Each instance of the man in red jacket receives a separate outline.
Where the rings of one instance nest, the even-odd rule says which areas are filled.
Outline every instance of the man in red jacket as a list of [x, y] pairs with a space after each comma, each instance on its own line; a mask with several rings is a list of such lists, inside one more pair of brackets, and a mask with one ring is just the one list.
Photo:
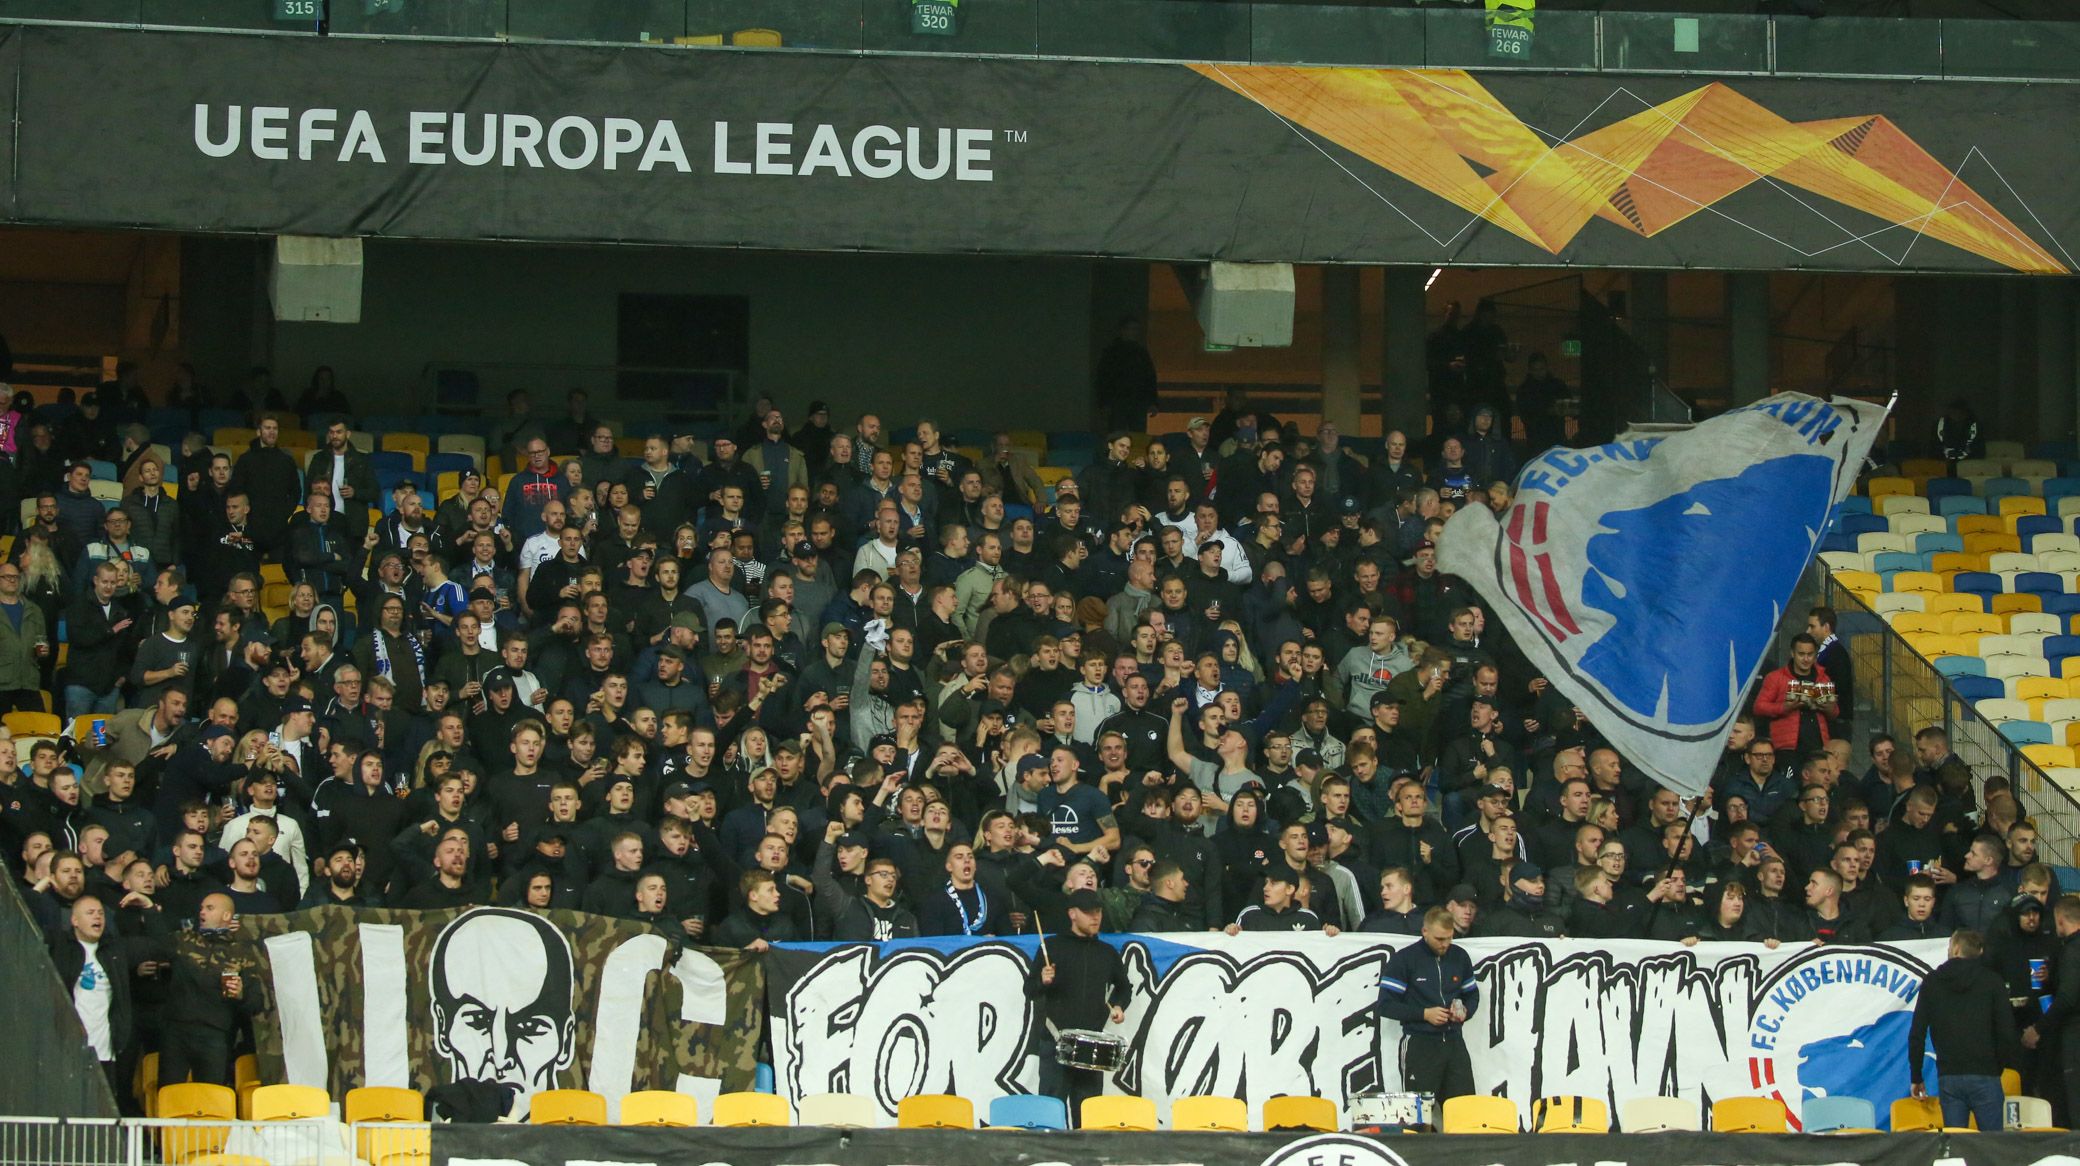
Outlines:
[[1818, 643], [1811, 635], [1801, 634], [1793, 638], [1790, 663], [1766, 676], [1755, 702], [1755, 715], [1768, 721], [1770, 741], [1780, 751], [1794, 751], [1801, 756], [1824, 747], [1831, 735], [1832, 723], [1839, 714], [1835, 693], [1826, 672], [1817, 663]]

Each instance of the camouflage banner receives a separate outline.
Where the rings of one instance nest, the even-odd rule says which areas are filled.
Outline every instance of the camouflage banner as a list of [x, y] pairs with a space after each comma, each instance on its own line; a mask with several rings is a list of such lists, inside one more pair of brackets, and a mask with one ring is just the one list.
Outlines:
[[524, 1116], [532, 1094], [554, 1088], [586, 1088], [607, 1096], [611, 1111], [630, 1090], [669, 1089], [694, 1094], [706, 1106], [718, 1092], [751, 1087], [763, 1014], [761, 972], [756, 958], [739, 951], [692, 948], [647, 925], [577, 912], [482, 908], [422, 912], [325, 907], [287, 915], [246, 917], [242, 922], [260, 957], [268, 1007], [254, 1021], [262, 1078], [325, 1087], [335, 1098], [361, 1085], [404, 1086], [422, 1090], [470, 1079], [516, 1088], [515, 1115]]

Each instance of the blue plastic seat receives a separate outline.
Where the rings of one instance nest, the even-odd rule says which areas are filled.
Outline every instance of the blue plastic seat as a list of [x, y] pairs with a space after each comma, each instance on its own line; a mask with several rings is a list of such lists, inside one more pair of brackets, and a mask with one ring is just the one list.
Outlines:
[[1845, 515], [1841, 518], [1836, 531], [1852, 536], [1869, 533], [1889, 533], [1890, 529], [1889, 524], [1884, 516], [1873, 515]]
[[1933, 660], [1932, 665], [1938, 673], [1950, 678], [1969, 677], [1985, 677], [1985, 661], [1979, 657], [1956, 656], [1944, 656]]
[[219, 429], [245, 427], [250, 419], [244, 412], [230, 409], [205, 409], [200, 411], [195, 428], [207, 435]]
[[400, 451], [378, 450], [367, 455], [371, 469], [380, 477], [387, 471], [411, 475], [414, 471], [413, 460], [409, 453]]
[[2006, 689], [2003, 681], [1981, 675], [1966, 675], [1952, 677], [1952, 684], [1959, 696], [1968, 701], [1975, 703], [1983, 700], [2004, 698]]
[[1843, 500], [1836, 512], [1837, 516], [1844, 514], [1870, 514], [1874, 512], [1871, 499], [1861, 495], [1851, 495]]
[[994, 1098], [988, 1110], [988, 1125], [993, 1126], [1006, 1126], [1037, 1130], [1065, 1130], [1067, 1126], [1067, 1107], [1063, 1100], [1055, 1097], [1031, 1095], [1007, 1095]]
[[2003, 592], [2002, 580], [1999, 576], [1990, 572], [1960, 572], [1953, 578], [1951, 588], [1953, 592], [1961, 594], [1996, 595]]
[[1962, 494], [1933, 498], [1936, 513], [1941, 517], [1952, 518], [1962, 515], [1975, 514], [1984, 514], [1986, 510], [1985, 500], [1974, 495]]
[[2054, 744], [2051, 728], [2047, 723], [2036, 721], [2009, 721], [1996, 726], [2001, 734], [2012, 743], [2017, 745], [2040, 744]]
[[1876, 1129], [1877, 1115], [1875, 1106], [1870, 1100], [1846, 1095], [1809, 1097], [1801, 1106], [1801, 1122], [1804, 1132], [1811, 1134], [1821, 1134], [1844, 1129]]
[[2020, 478], [2008, 477], [1987, 479], [1979, 493], [1982, 498], [1993, 499], [2008, 496], [2026, 496], [2032, 493], [2029, 483]]
[[115, 463], [100, 459], [89, 459], [88, 463], [93, 479], [108, 481], [118, 481], [119, 477]]
[[439, 474], [450, 472], [459, 473], [474, 466], [475, 462], [469, 454], [453, 452], [442, 453], [436, 452], [428, 455], [426, 461], [426, 477], [437, 480]]
[[2032, 551], [2034, 538], [2040, 534], [2052, 534], [2063, 533], [2063, 524], [2059, 518], [2054, 515], [2024, 515], [2017, 518], [2016, 532], [2020, 539], [2022, 549], [2026, 552]]
[[2046, 501], [2047, 509], [2055, 513], [2057, 500], [2068, 496], [2080, 496], [2080, 477], [2066, 477], [2062, 476], [2045, 480], [2041, 493]]
[[[2061, 660], [2080, 655], [2080, 636], [2072, 635], [2054, 635], [2046, 638], [2039, 649], [2054, 673], [2059, 673]], [[2080, 596], [2065, 596], [2066, 600], [2080, 600]], [[2045, 610], [2050, 612], [2051, 602], [2047, 599], [2045, 603]], [[2059, 613], [2063, 619], [2066, 613]]]
[[[1928, 481], [1924, 493], [1926, 497], [1941, 504], [1960, 497], [1976, 499], [1971, 490], [1971, 484], [1968, 480], [1953, 478], [1935, 478]], [[1938, 513], [1948, 513], [1940, 509]]]
[[2058, 574], [2047, 572], [2021, 572], [2015, 577], [2014, 588], [2015, 593], [2037, 594], [2041, 596], [2065, 594], [2064, 581]]
[[1963, 549], [1962, 536], [1951, 532], [1927, 532], [1915, 535], [1915, 549], [1917, 553], [1928, 555], [1945, 552], [1962, 553]]
[[1857, 552], [1855, 536], [1842, 533], [1831, 532], [1823, 536], [1818, 548], [1819, 552], [1837, 551], [1842, 552]]
[[1929, 557], [1918, 552], [1904, 552], [1893, 551], [1877, 553], [1873, 558], [1871, 569], [1885, 575], [1900, 571], [1924, 571], [1929, 569]]

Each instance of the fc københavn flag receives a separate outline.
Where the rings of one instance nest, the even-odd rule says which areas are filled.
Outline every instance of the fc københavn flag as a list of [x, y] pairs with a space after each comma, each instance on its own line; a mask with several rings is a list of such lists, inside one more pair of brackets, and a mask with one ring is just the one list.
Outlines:
[[1785, 393], [1670, 435], [1637, 437], [1590, 449], [1553, 449], [1532, 460], [1519, 475], [1514, 503], [1498, 518], [1483, 506], [1459, 510], [1447, 526], [1440, 549], [1441, 566], [1474, 586], [1541, 674], [1585, 712], [1617, 748], [1653, 779], [1688, 796], [1705, 792], [1727, 730], [1835, 506], [1848, 494], [1884, 420], [1886, 409], [1858, 402]]

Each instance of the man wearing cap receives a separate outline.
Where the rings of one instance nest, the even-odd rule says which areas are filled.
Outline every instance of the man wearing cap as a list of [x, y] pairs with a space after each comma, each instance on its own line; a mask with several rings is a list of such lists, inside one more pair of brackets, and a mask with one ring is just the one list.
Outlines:
[[198, 739], [173, 751], [161, 777], [154, 805], [159, 838], [171, 838], [182, 829], [181, 806], [190, 801], [204, 801], [215, 805], [228, 795], [231, 785], [244, 771], [230, 761], [234, 745], [232, 729], [211, 723], [203, 729]]
[[657, 651], [654, 678], [637, 683], [633, 694], [635, 702], [660, 714], [676, 711], [688, 712], [699, 723], [712, 723], [713, 715], [702, 687], [685, 678], [686, 652], [678, 646], [668, 643]]
[[844, 822], [832, 821], [828, 826], [813, 867], [819, 917], [833, 919], [831, 939], [842, 942], [873, 941], [916, 937], [919, 933], [917, 917], [896, 901], [901, 885], [899, 864], [891, 857], [869, 857], [866, 833], [847, 830]]
[[1325, 928], [1319, 916], [1304, 905], [1310, 892], [1305, 876], [1296, 877], [1289, 869], [1275, 863], [1261, 878], [1261, 903], [1246, 906], [1224, 930], [1231, 936], [1245, 932], [1287, 932], [1320, 931], [1334, 934], [1335, 928]]
[[1103, 922], [1103, 900], [1096, 891], [1084, 887], [1065, 895], [1069, 930], [1045, 938], [1033, 962], [1026, 987], [1041, 1012], [1042, 1026], [1030, 1051], [1039, 1057], [1042, 1094], [1063, 1098], [1073, 1118], [1079, 1118], [1084, 1101], [1103, 1092], [1103, 1073], [1064, 1066], [1056, 1056], [1056, 1039], [1062, 1031], [1096, 1031], [1125, 1022], [1125, 1009], [1132, 999], [1131, 986], [1117, 949], [1098, 938]]
[[161, 691], [171, 687], [191, 696], [206, 646], [200, 637], [193, 634], [199, 606], [191, 595], [183, 593], [174, 598], [168, 607], [166, 625], [162, 630], [149, 636], [139, 645], [128, 675], [130, 708], [143, 708], [155, 704]]
[[362, 892], [363, 860], [359, 843], [351, 839], [341, 839], [333, 844], [317, 864], [317, 875], [302, 905], [306, 908], [320, 906], [341, 906], [359, 909], [380, 905], [378, 897]]
[[1480, 999], [1472, 962], [1464, 950], [1453, 943], [1455, 926], [1451, 911], [1438, 906], [1425, 914], [1420, 941], [1400, 948], [1385, 962], [1379, 985], [1380, 1017], [1401, 1023], [1398, 1054], [1400, 1078], [1405, 1089], [1434, 1095], [1440, 1102], [1475, 1092], [1470, 1061], [1463, 1037], [1463, 1025], [1477, 1012]]

